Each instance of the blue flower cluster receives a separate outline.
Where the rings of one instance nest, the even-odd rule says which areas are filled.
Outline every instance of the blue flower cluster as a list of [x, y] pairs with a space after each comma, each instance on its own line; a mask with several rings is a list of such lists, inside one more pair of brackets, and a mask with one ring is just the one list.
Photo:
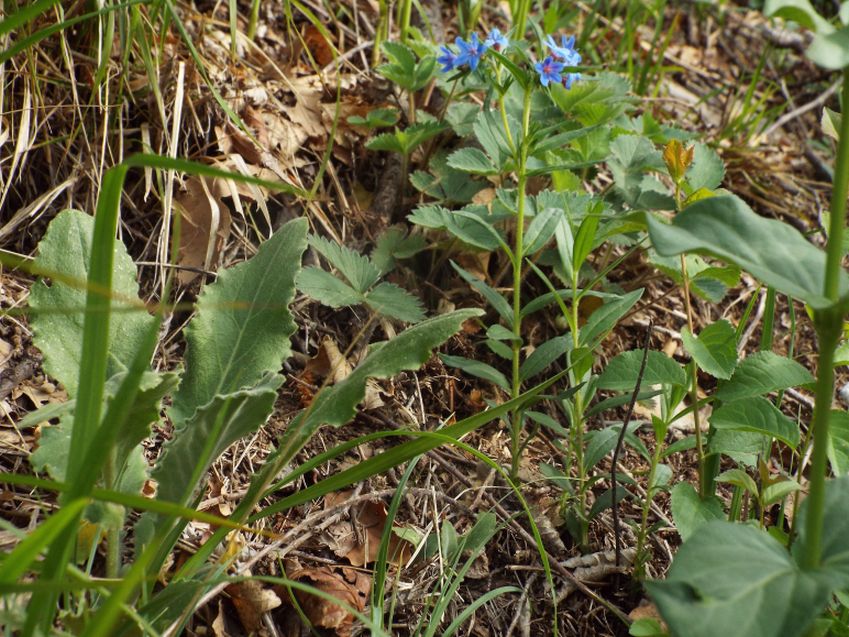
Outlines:
[[[568, 67], [575, 67], [580, 65], [582, 57], [575, 48], [575, 36], [562, 36], [559, 46], [553, 36], [549, 35], [544, 42], [550, 54], [533, 66], [539, 75], [541, 84], [546, 87], [553, 83], [562, 84], [568, 89], [582, 76], [579, 72], [562, 72]], [[490, 48], [500, 52], [510, 46], [510, 40], [494, 27], [484, 41], [480, 40], [477, 33], [472, 33], [468, 40], [458, 37], [455, 42], [457, 53], [446, 45], [440, 46], [441, 54], [436, 60], [442, 65], [442, 71], [447, 72], [467, 66], [472, 71], [476, 70], [485, 52]]]
[[551, 54], [535, 65], [535, 69], [539, 73], [541, 84], [547, 87], [551, 82], [561, 83], [569, 90], [574, 82], [580, 79], [581, 74], [577, 72], [566, 73], [564, 78], [563, 69], [580, 65], [583, 57], [575, 50], [575, 36], [562, 36], [561, 45], [557, 44], [553, 36], [549, 35], [544, 42]]
[[459, 37], [454, 41], [459, 53], [453, 52], [446, 44], [441, 47], [442, 55], [436, 59], [442, 65], [442, 71], [447, 72], [467, 65], [472, 71], [476, 70], [480, 61], [487, 49], [492, 48], [497, 51], [501, 51], [509, 46], [509, 40], [497, 28], [493, 28], [482, 43], [476, 33], [472, 33], [467, 42]]

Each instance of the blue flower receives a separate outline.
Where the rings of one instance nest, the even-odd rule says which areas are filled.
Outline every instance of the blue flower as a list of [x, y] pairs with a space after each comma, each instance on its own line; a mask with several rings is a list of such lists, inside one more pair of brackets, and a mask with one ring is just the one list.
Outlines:
[[468, 64], [471, 70], [475, 71], [483, 55], [489, 46], [484, 42], [480, 42], [477, 33], [473, 33], [467, 42], [458, 37], [456, 40], [456, 44], [459, 49], [459, 52], [455, 60], [455, 66]]
[[443, 53], [441, 56], [437, 57], [437, 62], [442, 65], [443, 65], [442, 72], [449, 72], [458, 66], [457, 60], [458, 56], [451, 51], [445, 44], [439, 48]]
[[562, 83], [566, 89], [570, 89], [575, 81], [578, 81], [581, 77], [581, 73], [575, 72], [573, 73], [569, 73], [563, 78]]
[[579, 65], [582, 59], [581, 55], [575, 50], [575, 36], [566, 37], [564, 34], [561, 39], [561, 45], [557, 45], [553, 37], [549, 35], [544, 43], [550, 50], [553, 56], [558, 59], [563, 61], [566, 66], [575, 66]]
[[498, 28], [493, 28], [489, 33], [484, 43], [486, 47], [491, 47], [500, 52], [502, 50], [507, 48], [510, 43], [508, 38], [502, 34]]
[[547, 87], [550, 82], [560, 83], [562, 80], [561, 72], [565, 65], [548, 56], [541, 62], [535, 63], [535, 70], [539, 73], [541, 84]]

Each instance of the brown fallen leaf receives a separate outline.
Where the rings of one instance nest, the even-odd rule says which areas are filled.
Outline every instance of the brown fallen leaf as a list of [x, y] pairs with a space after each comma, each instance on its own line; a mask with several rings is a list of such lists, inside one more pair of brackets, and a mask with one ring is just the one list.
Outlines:
[[[297, 581], [309, 580], [310, 584], [319, 590], [328, 594], [358, 611], [364, 610], [371, 585], [371, 577], [352, 568], [342, 567], [321, 566], [314, 568], [302, 568], [289, 574], [290, 578]], [[330, 600], [302, 591], [293, 591], [305, 615], [313, 625], [317, 627], [334, 629], [339, 637], [348, 637], [351, 633], [354, 617], [349, 611]]]
[[[178, 195], [174, 202], [181, 215], [180, 242], [178, 258], [179, 265], [208, 270], [216, 265], [222, 248], [230, 232], [231, 216], [228, 208], [220, 198], [228, 194], [223, 181], [217, 180], [211, 182], [202, 177], [192, 176], [186, 181], [186, 190]], [[178, 276], [181, 283], [188, 284], [198, 276], [197, 272], [182, 270]]]
[[280, 606], [282, 602], [279, 596], [270, 588], [266, 588], [262, 582], [250, 578], [227, 586], [225, 590], [229, 594], [243, 626], [248, 633], [257, 633], [263, 625], [262, 618], [263, 614]]
[[[329, 378], [328, 384], [335, 384], [347, 378], [353, 370], [353, 366], [343, 355], [335, 341], [329, 337], [325, 337], [316, 356], [308, 360], [301, 378], [310, 384], [320, 386], [323, 380]], [[376, 382], [370, 380], [366, 385], [365, 395], [361, 405], [363, 409], [373, 409], [383, 406], [383, 402], [379, 395], [380, 389]]]

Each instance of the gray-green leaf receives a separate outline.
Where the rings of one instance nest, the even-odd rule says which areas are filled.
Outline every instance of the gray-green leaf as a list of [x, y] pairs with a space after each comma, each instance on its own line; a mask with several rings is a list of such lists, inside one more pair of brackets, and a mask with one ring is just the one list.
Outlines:
[[[635, 386], [644, 351], [640, 350], [632, 350], [618, 355], [611, 360], [598, 379], [598, 388], [603, 389], [623, 391], [633, 390]], [[681, 385], [686, 384], [686, 375], [679, 364], [662, 353], [649, 350], [641, 385], [645, 387], [658, 384]]]
[[794, 449], [798, 445], [800, 438], [799, 429], [795, 422], [786, 416], [769, 401], [760, 396], [756, 396], [727, 403], [714, 410], [710, 418], [711, 425], [716, 429], [721, 429], [759, 433], [778, 439]]
[[763, 395], [773, 391], [777, 391], [814, 382], [814, 379], [810, 372], [797, 362], [769, 351], [761, 351], [750, 356], [739, 363], [733, 375], [729, 381], [723, 383], [716, 395], [718, 399], [727, 402]]
[[708, 326], [695, 337], [685, 328], [682, 332], [682, 340], [685, 348], [691, 355], [701, 369], [717, 378], [724, 379], [730, 379], [737, 363], [736, 338], [736, 332], [729, 322], [725, 320], [719, 320]]

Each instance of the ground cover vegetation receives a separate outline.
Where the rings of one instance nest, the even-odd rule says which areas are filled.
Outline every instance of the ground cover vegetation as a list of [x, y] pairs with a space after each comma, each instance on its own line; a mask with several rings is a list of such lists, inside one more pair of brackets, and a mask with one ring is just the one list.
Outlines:
[[171, 635], [849, 635], [849, 278], [845, 269], [849, 120], [840, 116], [849, 98], [849, 8], [776, 0], [754, 7], [609, 0], [591, 3], [357, 1], [101, 2], [4, 2], [0, 30], [0, 460], [1, 618], [4, 634]]

